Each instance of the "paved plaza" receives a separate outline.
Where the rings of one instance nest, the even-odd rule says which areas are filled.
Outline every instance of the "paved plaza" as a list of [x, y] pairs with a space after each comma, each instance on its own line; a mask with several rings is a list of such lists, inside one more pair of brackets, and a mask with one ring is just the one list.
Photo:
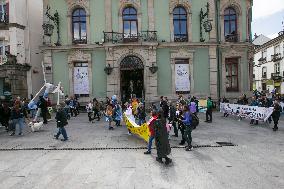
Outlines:
[[[147, 143], [135, 136], [129, 136], [125, 126], [109, 131], [104, 120], [90, 124], [86, 114], [81, 114], [76, 118], [71, 118], [66, 129], [69, 136], [69, 141], [65, 142], [53, 139], [53, 135], [57, 130], [53, 120], [39, 132], [31, 133], [27, 127], [23, 136], [10, 136], [5, 132], [4, 128], [0, 128], [0, 189], [7, 189], [58, 188], [79, 189], [83, 188], [98, 189], [102, 188], [117, 189], [148, 189], [152, 188], [195, 189], [238, 189], [242, 188], [247, 189], [277, 189], [284, 188], [284, 122], [282, 118], [278, 132], [272, 132], [272, 125], [262, 124], [255, 126], [250, 126], [248, 120], [239, 121], [233, 117], [223, 118], [221, 114], [215, 113], [211, 124], [204, 123], [204, 114], [200, 114], [201, 123], [197, 129], [193, 131], [193, 143], [195, 147], [193, 151], [187, 152], [178, 145], [181, 137], [177, 138], [171, 137], [172, 154], [173, 164], [166, 166], [155, 161], [156, 151], [149, 155], [142, 154]], [[215, 142], [231, 142], [237, 146], [220, 146]]]

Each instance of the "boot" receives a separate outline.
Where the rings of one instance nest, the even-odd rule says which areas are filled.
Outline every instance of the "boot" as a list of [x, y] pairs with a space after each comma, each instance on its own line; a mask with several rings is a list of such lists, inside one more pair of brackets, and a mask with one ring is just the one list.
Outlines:
[[278, 130], [278, 126], [276, 125], [274, 125], [273, 131], [277, 131]]
[[158, 163], [163, 163], [162, 158], [156, 157], [156, 161], [160, 162]]
[[171, 163], [172, 163], [172, 159], [171, 159], [167, 157], [164, 159], [166, 159], [165, 164], [168, 165]]

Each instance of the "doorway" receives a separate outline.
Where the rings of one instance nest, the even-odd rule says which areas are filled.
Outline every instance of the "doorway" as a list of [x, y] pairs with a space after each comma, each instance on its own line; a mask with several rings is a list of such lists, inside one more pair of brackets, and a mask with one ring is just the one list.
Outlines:
[[140, 58], [139, 58], [135, 56], [127, 56], [121, 61], [120, 68], [120, 83], [121, 99], [123, 103], [127, 102], [130, 99], [134, 96], [135, 96], [140, 99], [144, 99], [144, 93], [145, 95], [144, 86], [144, 68], [143, 63]]

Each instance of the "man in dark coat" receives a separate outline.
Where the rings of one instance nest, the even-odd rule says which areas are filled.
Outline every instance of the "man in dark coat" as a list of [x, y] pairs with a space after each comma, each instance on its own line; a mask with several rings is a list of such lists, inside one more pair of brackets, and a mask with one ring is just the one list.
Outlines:
[[280, 116], [281, 111], [282, 113], [282, 108], [276, 100], [274, 104], [274, 109], [272, 114], [272, 118], [274, 122], [274, 126], [273, 131], [277, 131], [278, 129], [278, 123]]
[[48, 111], [47, 102], [42, 95], [41, 97], [40, 95], [39, 100], [38, 106], [41, 110], [41, 112], [43, 119], [43, 123], [46, 124], [47, 124], [47, 115]]
[[61, 134], [63, 135], [64, 139], [61, 139], [61, 141], [67, 141], [68, 139], [67, 133], [64, 127], [65, 126], [68, 124], [67, 118], [65, 113], [62, 107], [60, 105], [56, 114], [55, 120], [56, 119], [58, 129], [59, 129], [57, 134], [53, 136], [57, 139], [58, 139]]
[[158, 162], [163, 163], [162, 157], [163, 159], [164, 157], [166, 161], [165, 162], [166, 165], [170, 164], [172, 161], [171, 159], [167, 157], [171, 152], [171, 148], [169, 143], [167, 130], [166, 127], [166, 120], [164, 116], [164, 112], [161, 110], [160, 109], [158, 119], [154, 122], [155, 138], [157, 151], [157, 155], [158, 157], [156, 159]]

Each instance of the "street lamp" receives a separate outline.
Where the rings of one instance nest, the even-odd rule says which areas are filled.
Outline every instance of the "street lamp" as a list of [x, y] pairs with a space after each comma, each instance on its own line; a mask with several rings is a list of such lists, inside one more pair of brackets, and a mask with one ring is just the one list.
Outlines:
[[110, 65], [109, 63], [108, 66], [105, 67], [104, 70], [107, 75], [110, 75], [113, 69]]

